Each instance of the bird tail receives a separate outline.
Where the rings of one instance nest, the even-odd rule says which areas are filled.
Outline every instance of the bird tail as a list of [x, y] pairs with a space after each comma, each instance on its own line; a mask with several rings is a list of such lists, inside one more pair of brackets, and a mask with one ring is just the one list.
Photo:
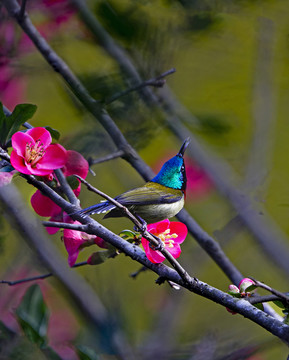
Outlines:
[[105, 213], [115, 208], [115, 205], [111, 204], [109, 201], [105, 201], [105, 202], [94, 205], [91, 206], [81, 210], [78, 212], [76, 213], [82, 216], [90, 215], [95, 214]]

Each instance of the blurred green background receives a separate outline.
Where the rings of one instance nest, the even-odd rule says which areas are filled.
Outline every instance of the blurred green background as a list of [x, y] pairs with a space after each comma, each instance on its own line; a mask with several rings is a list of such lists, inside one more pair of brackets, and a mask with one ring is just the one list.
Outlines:
[[[289, 16], [288, 2], [279, 0], [229, 1], [123, 0], [105, 1], [89, 1], [89, 6], [103, 26], [118, 43], [122, 45], [132, 59], [143, 79], [149, 79], [175, 66], [177, 72], [167, 78], [167, 83], [180, 103], [196, 118], [185, 125], [209, 147], [212, 152], [225, 159], [234, 169], [242, 181], [239, 187], [249, 193], [253, 202], [260, 210], [265, 209], [288, 236], [289, 172], [287, 164], [289, 125], [289, 66]], [[157, 342], [159, 346], [172, 346], [171, 359], [199, 359], [198, 351], [204, 355], [203, 347], [216, 351], [209, 359], [221, 359], [239, 349], [249, 349], [245, 355], [236, 354], [232, 359], [285, 359], [288, 353], [287, 347], [261, 328], [238, 315], [233, 316], [220, 306], [183, 290], [175, 291], [166, 285], [155, 285], [156, 275], [149, 272], [141, 273], [135, 281], [129, 275], [140, 267], [123, 254], [99, 266], [86, 266], [73, 271], [78, 271], [95, 290], [126, 334], [130, 343], [140, 349], [147, 349]], [[29, 49], [12, 57], [13, 68], [25, 82], [26, 86], [22, 102], [37, 104], [38, 110], [31, 122], [33, 126], [52, 126], [62, 133], [61, 142], [66, 148], [79, 151], [86, 157], [99, 158], [114, 150], [113, 143], [98, 122], [89, 115], [74, 98], [61, 79], [31, 46]], [[69, 18], [53, 27], [49, 16], [31, 1], [30, 15], [33, 21], [46, 35], [53, 48], [68, 64], [97, 100], [104, 100], [127, 88], [130, 80], [120, 72], [118, 64], [103, 50], [74, 12]], [[224, 251], [243, 274], [257, 278], [283, 291], [287, 291], [289, 278], [268, 259], [245, 228], [232, 226], [224, 228], [237, 214], [213, 186], [203, 193], [189, 195], [185, 208], [208, 233], [224, 241]], [[140, 99], [138, 93], [132, 93], [107, 106], [108, 111], [132, 145], [155, 171], [159, 170], [162, 163], [178, 150], [181, 142], [167, 127], [165, 119], [154, 109], [148, 108]], [[1, 218], [0, 259], [1, 278], [20, 278], [23, 270], [46, 272], [39, 263], [34, 265], [34, 254]], [[88, 175], [87, 180], [96, 187], [112, 196], [144, 183], [139, 175], [122, 158], [93, 166], [96, 176]], [[213, 286], [226, 291], [230, 281], [189, 235], [182, 246], [180, 261], [190, 274]], [[69, 314], [75, 332], [68, 341], [92, 346], [94, 340], [80, 315], [54, 279], [44, 280], [51, 312], [63, 307]], [[4, 318], [19, 302], [23, 291], [1, 286], [1, 297], [14, 300], [5, 303], [0, 310]], [[97, 217], [102, 224], [117, 233], [132, 226], [128, 220], [109, 219], [104, 221]], [[13, 178], [29, 205], [34, 190], [19, 177]], [[80, 197], [83, 208], [100, 200], [83, 187]], [[50, 238], [66, 258], [60, 232]], [[79, 261], [85, 261], [93, 250], [86, 248], [79, 256]], [[248, 356], [251, 346], [256, 346], [257, 354]], [[19, 37], [22, 31], [17, 27], [15, 32]], [[66, 358], [73, 359], [75, 355], [71, 352]]]

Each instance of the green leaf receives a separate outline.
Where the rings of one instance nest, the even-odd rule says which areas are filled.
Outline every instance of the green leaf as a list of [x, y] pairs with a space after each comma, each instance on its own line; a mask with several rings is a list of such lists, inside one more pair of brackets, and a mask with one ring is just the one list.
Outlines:
[[6, 142], [10, 140], [13, 134], [18, 131], [21, 125], [22, 125], [33, 116], [36, 111], [37, 107], [36, 105], [30, 104], [18, 104], [14, 109], [11, 115], [7, 117], [6, 118], [6, 128], [7, 132], [6, 137]]
[[78, 345], [76, 349], [77, 349], [77, 354], [80, 360], [98, 360], [99, 358], [97, 355], [94, 350], [88, 347], [83, 345]]
[[66, 179], [69, 185], [72, 189], [73, 190], [77, 189], [79, 185], [79, 180], [78, 182], [77, 178], [73, 175], [66, 177]]
[[19, 306], [16, 310], [17, 319], [19, 324], [27, 337], [34, 343], [41, 347], [46, 347], [46, 337], [48, 324], [49, 312], [47, 307], [44, 302], [40, 287], [36, 284], [30, 287], [26, 292]]
[[135, 232], [131, 230], [126, 230], [128, 229], [121, 231], [122, 232], [118, 235], [121, 237], [125, 240], [129, 242], [133, 242], [141, 239], [141, 236], [139, 232]]
[[59, 131], [55, 129], [50, 127], [51, 126], [45, 126], [45, 129], [49, 131], [51, 135], [52, 139], [53, 140], [57, 142], [59, 141], [60, 137], [60, 133]]

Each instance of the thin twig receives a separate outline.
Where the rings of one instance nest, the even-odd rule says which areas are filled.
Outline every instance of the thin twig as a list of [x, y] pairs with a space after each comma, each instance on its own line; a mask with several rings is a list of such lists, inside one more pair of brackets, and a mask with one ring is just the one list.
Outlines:
[[22, 19], [24, 17], [25, 13], [26, 4], [27, 0], [22, 0], [21, 4], [21, 8], [19, 14], [19, 18]]
[[274, 295], [259, 296], [253, 295], [255, 296], [247, 297], [246, 300], [248, 301], [252, 304], [264, 303], [269, 302], [276, 301], [280, 301], [286, 304], [287, 306], [287, 304], [286, 300], [280, 298], [280, 296]]
[[267, 285], [251, 277], [248, 277], [252, 280], [253, 280], [256, 286], [264, 289], [272, 293], [272, 294], [277, 296], [285, 301], [288, 306], [289, 304], [289, 296]]
[[126, 95], [134, 91], [136, 91], [141, 89], [147, 86], [162, 87], [164, 86], [165, 82], [164, 77], [165, 77], [172, 74], [176, 72], [176, 70], [177, 69], [173, 68], [169, 70], [154, 78], [144, 81], [141, 83], [123, 91], [119, 93], [114, 95], [105, 101], [106, 106], [107, 105], [120, 98], [121, 97]]
[[[48, 274], [39, 275], [27, 278], [17, 280], [13, 281], [4, 280], [0, 280], [0, 284], [6, 284], [10, 286], [14, 286], [20, 284], [33, 281], [46, 279], [46, 278], [54, 276], [54, 274], [52, 273], [46, 273]], [[81, 262], [73, 265], [72, 267], [75, 268], [80, 267], [85, 265], [89, 265], [88, 264], [85, 260], [85, 262]]]
[[89, 167], [90, 166], [108, 161], [124, 156], [124, 154], [125, 154], [123, 150], [120, 150], [115, 152], [100, 158], [96, 159], [88, 158]]
[[135, 278], [138, 277], [139, 274], [148, 270], [148, 268], [143, 266], [139, 268], [140, 269], [130, 274], [130, 278], [131, 276], [133, 279], [137, 279]]
[[78, 231], [87, 232], [89, 229], [90, 228], [86, 225], [78, 224], [74, 224], [61, 222], [47, 221], [43, 221], [42, 224], [43, 226], [48, 227], [54, 227], [58, 228], [69, 229]]
[[63, 173], [60, 169], [56, 169], [58, 170], [54, 170], [54, 172], [60, 184], [62, 192], [66, 195], [68, 199], [72, 204], [77, 205], [79, 204], [79, 201], [74, 193], [72, 189], [69, 185], [66, 178]]

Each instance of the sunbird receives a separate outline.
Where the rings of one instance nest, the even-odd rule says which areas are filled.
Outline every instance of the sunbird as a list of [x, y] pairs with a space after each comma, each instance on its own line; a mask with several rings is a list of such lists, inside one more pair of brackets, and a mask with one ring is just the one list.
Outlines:
[[[184, 142], [176, 156], [165, 162], [160, 171], [154, 178], [143, 185], [143, 186], [132, 189], [117, 196], [114, 199], [127, 208], [141, 220], [143, 220], [147, 223], [152, 223], [173, 217], [183, 208], [185, 199], [186, 184], [187, 182], [185, 166], [183, 155], [190, 141], [188, 137]], [[81, 216], [94, 214], [107, 213], [103, 218], [116, 217], [120, 217], [124, 216], [122, 211], [109, 201], [106, 201], [93, 205], [78, 212]]]

